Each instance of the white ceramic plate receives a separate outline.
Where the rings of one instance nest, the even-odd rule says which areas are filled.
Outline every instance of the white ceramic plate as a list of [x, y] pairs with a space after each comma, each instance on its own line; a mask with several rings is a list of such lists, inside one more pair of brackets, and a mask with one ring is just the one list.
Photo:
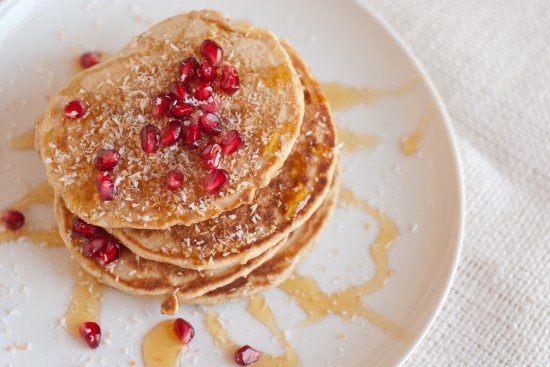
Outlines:
[[[0, 146], [0, 205], [4, 207], [44, 179], [43, 168], [34, 152], [13, 152], [6, 147], [10, 137], [30, 129], [51, 95], [68, 81], [74, 72], [73, 59], [81, 52], [92, 49], [114, 52], [133, 36], [145, 30], [149, 23], [198, 7], [219, 9], [231, 18], [246, 20], [269, 29], [292, 42], [322, 82], [337, 82], [350, 86], [395, 89], [418, 75], [423, 80], [403, 96], [380, 98], [372, 105], [358, 105], [335, 113], [335, 119], [342, 128], [378, 136], [382, 142], [376, 149], [342, 153], [342, 180], [344, 185], [388, 215], [398, 225], [400, 236], [389, 251], [389, 264], [394, 273], [384, 287], [363, 299], [365, 304], [404, 328], [410, 337], [407, 342], [399, 341], [360, 317], [348, 322], [334, 315], [308, 327], [297, 326], [306, 315], [279, 288], [264, 293], [281, 328], [285, 330], [305, 366], [391, 366], [400, 364], [414, 348], [433, 320], [446, 294], [456, 265], [462, 230], [462, 193], [457, 155], [448, 119], [441, 103], [423, 70], [391, 31], [366, 9], [351, 1], [286, 0], [280, 1], [60, 1], [4, 0], [0, 5], [0, 122], [3, 135]], [[100, 324], [113, 338], [93, 352], [80, 340], [68, 334], [60, 324], [71, 294], [70, 258], [64, 248], [44, 249], [21, 241], [16, 244], [0, 246], [0, 366], [20, 366], [129, 365], [133, 359], [141, 365], [141, 341], [148, 329], [168, 317], [158, 314], [159, 301], [142, 300], [111, 290], [105, 292]], [[300, 274], [314, 277], [325, 292], [333, 292], [367, 281], [375, 272], [368, 250], [377, 235], [378, 225], [375, 219], [356, 209], [338, 208], [317, 249], [299, 268]], [[245, 312], [246, 301], [217, 307], [230, 334], [238, 344], [250, 343], [264, 351], [276, 354], [282, 350], [265, 328]], [[197, 335], [182, 361], [183, 365], [232, 365], [231, 360], [217, 348], [204, 328], [202, 308], [183, 306], [178, 315], [186, 318], [196, 327]], [[401, 140], [413, 132], [427, 113], [430, 117], [417, 155], [405, 156], [400, 149]], [[51, 208], [37, 208], [31, 213], [29, 223], [41, 226], [51, 224]], [[7, 349], [31, 342], [31, 350]]]

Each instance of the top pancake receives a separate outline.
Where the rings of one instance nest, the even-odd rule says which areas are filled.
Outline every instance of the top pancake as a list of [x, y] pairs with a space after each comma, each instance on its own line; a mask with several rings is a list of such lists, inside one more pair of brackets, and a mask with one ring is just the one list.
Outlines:
[[[215, 217], [244, 203], [250, 203], [256, 190], [267, 185], [284, 163], [299, 134], [304, 108], [303, 94], [300, 82], [288, 55], [274, 35], [267, 30], [231, 23], [213, 10], [187, 13], [165, 20], [131, 41], [117, 57], [78, 74], [69, 85], [52, 98], [37, 126], [36, 146], [46, 167], [49, 182], [64, 200], [69, 210], [89, 223], [108, 228], [144, 228], [163, 229], [178, 224], [188, 225]], [[169, 117], [154, 118], [151, 113], [152, 104], [157, 94], [166, 92], [170, 83], [179, 78], [179, 62], [192, 56], [202, 60], [199, 50], [200, 43], [207, 38], [215, 40], [224, 50], [224, 61], [237, 67], [242, 87], [232, 96], [220, 93], [221, 105], [222, 134], [236, 128], [243, 136], [246, 142], [234, 155], [223, 158], [220, 166], [229, 172], [230, 179], [218, 194], [207, 194], [203, 188], [203, 181], [208, 169], [196, 151], [179, 144], [146, 155], [140, 147], [140, 130], [149, 123], [163, 130]], [[111, 173], [119, 191], [113, 201], [101, 201], [98, 196], [95, 181], [98, 172], [93, 165], [93, 160], [99, 149], [117, 149], [122, 157]], [[89, 114], [84, 118], [72, 120], [65, 117], [64, 106], [74, 99], [83, 99], [90, 105]], [[173, 192], [166, 188], [166, 173], [173, 169], [182, 170], [186, 180], [180, 190]]]
[[304, 87], [305, 110], [304, 119], [298, 140], [280, 172], [266, 187], [257, 191], [253, 205], [242, 205], [215, 218], [188, 226], [178, 225], [167, 230], [107, 229], [133, 252], [148, 259], [194, 269], [216, 269], [244, 263], [264, 252], [305, 222], [320, 205], [329, 191], [337, 159], [335, 129], [329, 108], [320, 86], [296, 51], [283, 42]]

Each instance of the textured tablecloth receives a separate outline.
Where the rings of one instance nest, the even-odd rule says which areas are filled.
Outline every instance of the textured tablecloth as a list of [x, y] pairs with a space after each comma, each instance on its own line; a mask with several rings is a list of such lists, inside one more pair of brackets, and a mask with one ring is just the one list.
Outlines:
[[463, 249], [457, 274], [448, 298], [428, 335], [405, 365], [410, 366], [550, 366], [550, 0], [361, 0], [388, 22], [405, 41], [427, 70], [446, 104], [457, 136], [461, 155], [466, 193], [466, 222]]

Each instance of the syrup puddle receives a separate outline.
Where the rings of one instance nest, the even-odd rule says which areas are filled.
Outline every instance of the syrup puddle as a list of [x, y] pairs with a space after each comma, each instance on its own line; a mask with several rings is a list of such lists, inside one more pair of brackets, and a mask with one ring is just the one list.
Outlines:
[[363, 150], [369, 150], [374, 148], [381, 143], [381, 139], [376, 136], [365, 134], [339, 127], [337, 127], [337, 136], [338, 142], [344, 143], [342, 149], [344, 151], [353, 152]]
[[387, 253], [390, 245], [398, 238], [399, 232], [394, 222], [377, 208], [371, 205], [366, 201], [356, 196], [349, 188], [341, 187], [339, 201], [364, 211], [378, 220], [380, 227], [379, 233], [370, 251], [376, 267], [376, 272], [373, 278], [366, 283], [331, 294], [327, 294], [321, 291], [314, 278], [302, 277], [295, 273], [279, 287], [296, 300], [299, 306], [308, 313], [308, 318], [301, 324], [308, 325], [318, 321], [330, 314], [338, 315], [344, 319], [351, 320], [355, 316], [362, 316], [373, 324], [400, 341], [408, 340], [408, 333], [403, 327], [371, 309], [362, 302], [362, 297], [382, 288], [393, 272], [389, 269]]
[[9, 144], [9, 148], [13, 150], [30, 150], [34, 149], [35, 129], [33, 128], [26, 132], [21, 135], [10, 140]]
[[427, 127], [433, 112], [433, 108], [432, 108], [422, 116], [419, 123], [418, 127], [409, 135], [403, 138], [401, 142], [401, 150], [406, 156], [411, 156], [417, 153], [420, 145], [422, 141]]
[[75, 264], [71, 270], [73, 274], [74, 282], [70, 303], [65, 316], [66, 320], [67, 329], [71, 334], [79, 336], [79, 328], [82, 323], [91, 321], [99, 324], [99, 315], [101, 307], [101, 302], [104, 286], [100, 283], [92, 276]]
[[174, 320], [168, 320], [160, 323], [153, 327], [146, 335], [143, 340], [142, 347], [142, 355], [145, 367], [173, 367], [177, 366], [179, 357], [185, 346], [181, 342], [177, 337], [173, 328]]
[[422, 77], [417, 75], [398, 88], [394, 89], [377, 89], [369, 87], [352, 87], [346, 86], [340, 83], [322, 83], [321, 86], [331, 106], [332, 111], [334, 112], [346, 109], [358, 104], [375, 105], [379, 99], [389, 97], [400, 97], [407, 94], [418, 85], [422, 82]]
[[[279, 356], [273, 356], [265, 353], [261, 353], [260, 359], [253, 365], [257, 367], [287, 367], [300, 366], [300, 361], [298, 356], [293, 347], [277, 324], [271, 309], [267, 305], [264, 297], [260, 295], [254, 295], [249, 299], [248, 310], [251, 315], [267, 327], [282, 346], [284, 350], [283, 354]], [[240, 346], [233, 341], [223, 326], [219, 318], [218, 314], [213, 311], [207, 311], [205, 314], [205, 324], [216, 345], [225, 351], [230, 359], [233, 360], [233, 354]]]

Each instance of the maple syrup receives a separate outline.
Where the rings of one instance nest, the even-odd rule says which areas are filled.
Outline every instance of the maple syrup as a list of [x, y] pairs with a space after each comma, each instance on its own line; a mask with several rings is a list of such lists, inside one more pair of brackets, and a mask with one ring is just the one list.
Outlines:
[[331, 294], [324, 293], [313, 278], [303, 277], [295, 273], [279, 287], [296, 300], [297, 304], [308, 313], [308, 317], [302, 324], [307, 325], [318, 321], [330, 314], [337, 315], [350, 321], [354, 316], [361, 316], [399, 340], [406, 340], [408, 336], [406, 330], [398, 324], [390, 320], [373, 310], [363, 303], [362, 297], [381, 288], [392, 274], [388, 262], [388, 248], [399, 236], [398, 228], [392, 220], [378, 209], [359, 197], [348, 188], [341, 187], [339, 200], [348, 205], [364, 211], [378, 220], [380, 228], [379, 233], [370, 251], [376, 267], [376, 273], [368, 282]]
[[35, 143], [34, 145], [35, 139], [35, 129], [33, 128], [18, 136], [10, 140], [9, 144], [9, 148], [13, 150], [30, 150], [34, 149]]
[[422, 82], [422, 76], [415, 76], [401, 86], [395, 89], [377, 89], [369, 87], [352, 87], [346, 86], [340, 83], [323, 83], [321, 86], [330, 104], [333, 111], [338, 111], [346, 109], [359, 104], [363, 104], [371, 106], [376, 104], [379, 99], [389, 97], [400, 97], [405, 95]]
[[[248, 310], [250, 314], [267, 327], [278, 341], [283, 347], [284, 351], [282, 355], [275, 356], [265, 353], [261, 353], [260, 358], [254, 365], [256, 367], [289, 367], [300, 366], [300, 360], [292, 345], [278, 326], [271, 310], [267, 305], [264, 297], [260, 295], [255, 295], [250, 298], [248, 306]], [[232, 358], [235, 351], [240, 348], [231, 338], [223, 326], [217, 313], [213, 311], [205, 311], [205, 325], [214, 340], [215, 344], [222, 349]]]
[[184, 348], [184, 344], [178, 339], [175, 333], [173, 325], [174, 321], [172, 320], [168, 320], [160, 323], [153, 327], [145, 336], [142, 343], [142, 354], [144, 365], [147, 367], [176, 367], [180, 356]]
[[338, 142], [343, 143], [342, 151], [353, 152], [363, 150], [369, 150], [374, 148], [380, 144], [381, 142], [380, 138], [372, 135], [365, 134], [350, 130], [341, 127], [337, 127], [337, 136]]
[[431, 109], [421, 117], [418, 127], [409, 135], [403, 138], [401, 142], [401, 150], [405, 155], [410, 156], [416, 154], [423, 139], [424, 135], [432, 114], [432, 110]]
[[74, 265], [72, 271], [74, 282], [70, 303], [66, 312], [66, 320], [67, 330], [74, 335], [79, 335], [79, 327], [85, 322], [94, 322], [99, 324], [99, 315], [101, 308], [101, 303], [104, 286], [100, 283], [91, 275], [76, 265]]
[[[43, 244], [47, 247], [58, 247], [62, 246], [63, 242], [57, 229], [32, 229], [24, 227], [15, 231], [7, 230], [0, 232], [0, 244], [3, 244], [14, 241], [20, 238], [27, 238], [32, 242], [38, 244]], [[23, 212], [27, 210], [31, 204], [52, 204], [54, 195], [53, 191], [46, 181], [44, 181], [20, 199], [9, 205], [8, 208], [17, 210]]]

